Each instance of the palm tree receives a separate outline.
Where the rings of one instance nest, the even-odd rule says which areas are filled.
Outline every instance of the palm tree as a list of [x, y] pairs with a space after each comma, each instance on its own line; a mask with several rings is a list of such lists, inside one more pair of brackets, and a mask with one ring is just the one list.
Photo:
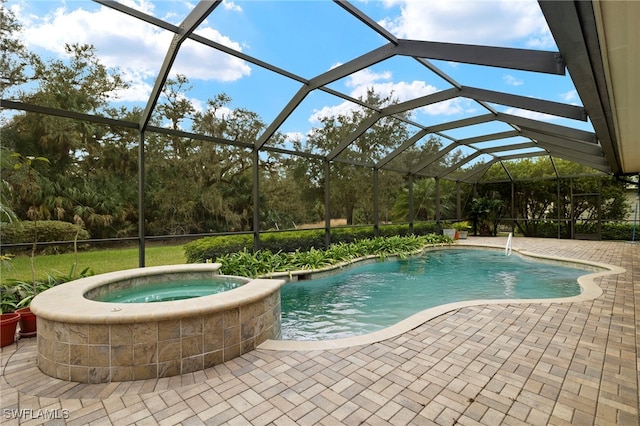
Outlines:
[[[436, 195], [435, 180], [430, 178], [426, 178], [415, 181], [413, 187], [414, 209], [414, 218], [417, 220], [436, 220]], [[391, 214], [394, 221], [404, 221], [408, 220], [409, 210], [409, 196], [408, 189], [404, 189], [398, 198], [392, 209]], [[454, 208], [454, 204], [453, 200], [450, 196], [453, 192], [452, 188], [448, 188], [449, 182], [441, 182], [444, 188], [441, 187], [440, 196], [440, 206], [441, 212], [445, 217], [453, 212]]]

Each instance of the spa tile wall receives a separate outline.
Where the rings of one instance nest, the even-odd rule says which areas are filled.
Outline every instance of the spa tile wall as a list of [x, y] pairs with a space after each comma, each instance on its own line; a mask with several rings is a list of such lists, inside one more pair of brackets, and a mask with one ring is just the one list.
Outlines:
[[85, 383], [103, 383], [167, 377], [202, 370], [232, 359], [252, 350], [264, 340], [280, 338], [280, 292], [277, 291], [266, 298], [246, 305], [204, 315], [159, 321], [124, 324], [72, 324], [38, 318], [38, 366], [46, 374], [60, 379]]

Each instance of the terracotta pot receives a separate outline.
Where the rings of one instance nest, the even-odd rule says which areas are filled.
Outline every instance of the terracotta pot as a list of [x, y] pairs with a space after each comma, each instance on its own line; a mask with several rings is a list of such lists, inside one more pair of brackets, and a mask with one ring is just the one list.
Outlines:
[[11, 313], [5, 313], [1, 314], [0, 323], [0, 348], [11, 344], [15, 342], [16, 327], [20, 319], [20, 314], [15, 312]]
[[32, 313], [29, 307], [24, 307], [15, 311], [20, 314], [20, 328], [19, 333], [20, 337], [31, 337], [36, 336], [37, 332], [36, 315]]

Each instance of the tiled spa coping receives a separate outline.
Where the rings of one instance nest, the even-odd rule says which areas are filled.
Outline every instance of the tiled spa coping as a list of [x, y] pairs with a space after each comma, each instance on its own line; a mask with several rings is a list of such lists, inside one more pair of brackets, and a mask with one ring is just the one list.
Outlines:
[[144, 278], [152, 275], [188, 273], [209, 273], [213, 276], [217, 274], [221, 264], [211, 263], [202, 264], [170, 265], [124, 270], [87, 277], [55, 287], [35, 297], [31, 304], [31, 309], [38, 317], [61, 322], [89, 324], [126, 323], [148, 320], [167, 320], [191, 315], [221, 311], [258, 300], [280, 288], [284, 281], [276, 279], [258, 279], [250, 280], [241, 277], [236, 278], [246, 279], [247, 283], [235, 289], [214, 295], [171, 302], [171, 309], [167, 309], [166, 303], [129, 304], [100, 302], [87, 299], [84, 295], [89, 291], [113, 282]]

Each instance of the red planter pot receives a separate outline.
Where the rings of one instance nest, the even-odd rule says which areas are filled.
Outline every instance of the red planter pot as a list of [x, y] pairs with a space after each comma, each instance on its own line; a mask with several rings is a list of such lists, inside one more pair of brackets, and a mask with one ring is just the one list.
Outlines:
[[20, 337], [31, 337], [36, 336], [37, 332], [36, 315], [32, 313], [29, 307], [24, 307], [15, 311], [20, 314], [20, 322], [19, 320], [20, 328], [19, 333]]
[[0, 323], [0, 348], [11, 344], [15, 342], [16, 327], [20, 319], [20, 314], [15, 312], [13, 313], [5, 313], [1, 314]]

